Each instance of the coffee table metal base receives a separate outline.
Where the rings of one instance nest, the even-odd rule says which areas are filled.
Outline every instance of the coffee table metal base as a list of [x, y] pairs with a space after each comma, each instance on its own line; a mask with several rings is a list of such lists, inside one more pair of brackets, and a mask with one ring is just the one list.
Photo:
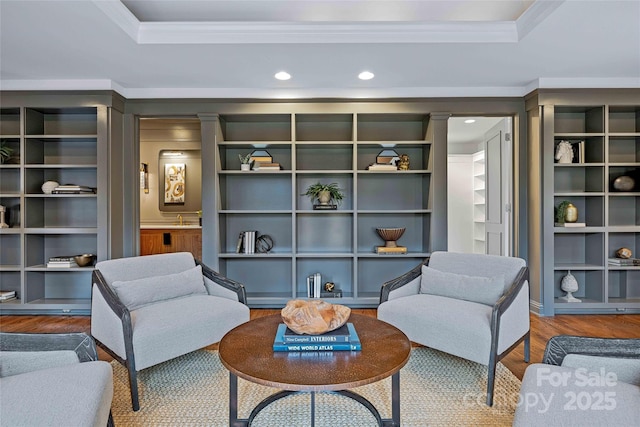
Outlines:
[[[359, 394], [347, 390], [331, 391], [331, 393], [336, 393], [354, 400], [364, 406], [376, 419], [378, 426], [383, 427], [400, 427], [400, 397], [399, 376], [400, 372], [396, 372], [392, 377], [392, 387], [391, 391], [392, 403], [392, 418], [388, 419], [383, 419], [379, 412], [371, 402]], [[266, 398], [257, 405], [252, 411], [247, 419], [238, 419], [238, 377], [230, 372], [230, 427], [249, 427], [257, 415], [270, 404], [280, 399], [290, 395], [300, 393], [305, 391], [292, 391], [284, 390], [276, 393]], [[310, 403], [311, 419], [310, 426], [315, 427], [315, 391], [310, 392], [311, 399]]]

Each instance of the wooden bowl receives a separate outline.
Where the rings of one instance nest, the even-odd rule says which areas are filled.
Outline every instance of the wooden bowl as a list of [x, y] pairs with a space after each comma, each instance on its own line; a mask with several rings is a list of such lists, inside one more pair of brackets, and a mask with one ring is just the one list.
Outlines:
[[405, 227], [397, 227], [395, 228], [376, 228], [376, 230], [379, 235], [386, 243], [386, 247], [396, 247], [396, 241], [402, 236], [406, 229]]
[[96, 255], [92, 254], [81, 254], [83, 255], [78, 255], [74, 257], [75, 260], [78, 266], [83, 267], [90, 265], [92, 265], [96, 257]]

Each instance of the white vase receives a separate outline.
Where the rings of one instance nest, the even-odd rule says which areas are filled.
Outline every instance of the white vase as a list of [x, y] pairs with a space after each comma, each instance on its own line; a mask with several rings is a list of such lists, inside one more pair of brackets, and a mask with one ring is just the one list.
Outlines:
[[250, 170], [250, 166], [252, 165], [249, 164], [241, 164], [240, 167], [241, 170], [244, 171], [248, 171]]
[[331, 200], [331, 194], [329, 191], [325, 190], [318, 193], [318, 201], [319, 201], [321, 205], [328, 205]]
[[566, 296], [560, 298], [561, 300], [569, 302], [581, 302], [581, 300], [574, 297], [571, 293], [578, 291], [579, 286], [577, 281], [569, 270], [567, 274], [562, 278], [561, 285], [561, 289], [566, 292]]
[[59, 183], [55, 181], [46, 181], [41, 187], [42, 192], [45, 194], [52, 194], [52, 192], [55, 188], [59, 186]]

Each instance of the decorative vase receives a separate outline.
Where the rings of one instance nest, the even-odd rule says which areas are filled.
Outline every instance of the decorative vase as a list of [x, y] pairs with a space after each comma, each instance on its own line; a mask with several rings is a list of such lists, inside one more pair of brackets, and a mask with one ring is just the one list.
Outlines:
[[579, 286], [577, 281], [570, 271], [562, 278], [561, 285], [561, 289], [566, 292], [566, 296], [559, 298], [562, 300], [569, 302], [581, 302], [581, 300], [574, 297], [571, 293], [578, 291]]
[[376, 230], [379, 235], [385, 242], [385, 247], [389, 248], [393, 248], [398, 247], [397, 240], [402, 236], [405, 231], [406, 227], [396, 227], [394, 228], [376, 228]]
[[616, 178], [613, 183], [613, 188], [618, 191], [624, 192], [633, 190], [635, 186], [635, 182], [633, 178], [629, 176], [624, 175]]
[[240, 167], [241, 171], [248, 171], [250, 170], [250, 166], [252, 165], [248, 164], [241, 164]]
[[578, 219], [578, 210], [576, 206], [570, 203], [569, 203], [566, 209], [565, 218], [565, 222], [572, 223], [576, 222]]
[[46, 181], [41, 187], [42, 192], [45, 194], [52, 194], [52, 192], [55, 188], [59, 186], [59, 183], [55, 181]]
[[318, 200], [321, 205], [328, 205], [331, 200], [331, 195], [329, 191], [325, 190], [318, 193]]

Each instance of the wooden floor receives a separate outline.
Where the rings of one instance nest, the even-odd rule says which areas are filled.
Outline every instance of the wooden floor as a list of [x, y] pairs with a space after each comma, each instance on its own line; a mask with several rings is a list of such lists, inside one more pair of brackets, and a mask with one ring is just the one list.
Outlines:
[[[553, 317], [541, 317], [531, 314], [531, 363], [541, 362], [546, 342], [550, 337], [562, 334], [601, 337], [628, 338], [640, 338], [640, 315], [560, 315]], [[90, 316], [15, 316], [5, 315], [0, 317], [0, 331], [5, 332], [51, 333], [74, 332], [83, 332], [90, 333]], [[521, 344], [502, 360], [503, 364], [521, 379], [527, 365], [523, 360], [523, 345]], [[280, 313], [275, 309], [251, 309], [251, 318]], [[353, 309], [354, 313], [376, 317], [376, 309]], [[104, 360], [110, 360], [109, 356], [100, 349], [100, 358]]]

